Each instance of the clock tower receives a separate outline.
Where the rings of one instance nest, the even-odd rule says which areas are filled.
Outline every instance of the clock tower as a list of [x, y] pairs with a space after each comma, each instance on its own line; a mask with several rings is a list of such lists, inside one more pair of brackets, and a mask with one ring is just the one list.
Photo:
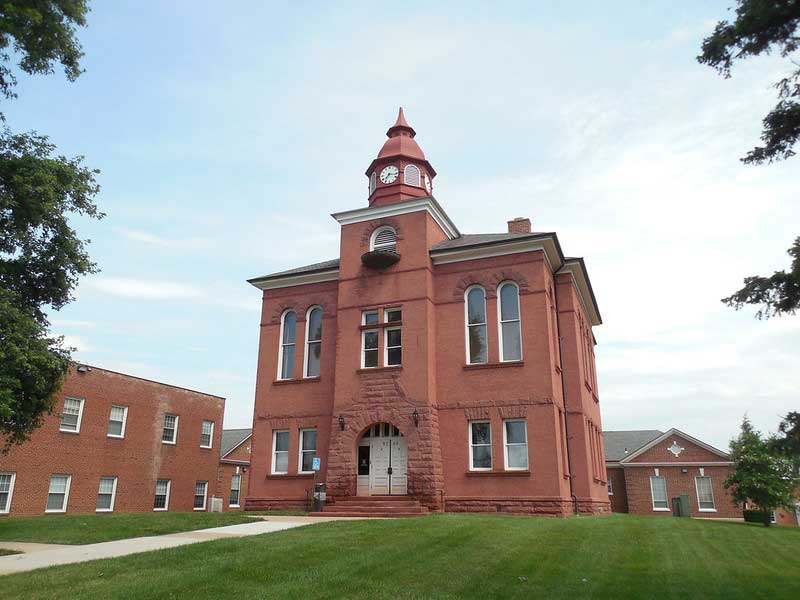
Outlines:
[[436, 174], [415, 139], [416, 132], [406, 121], [401, 106], [396, 122], [387, 132], [387, 139], [377, 156], [372, 162], [365, 173], [369, 180], [369, 206], [380, 206], [417, 197], [432, 197], [432, 181]]

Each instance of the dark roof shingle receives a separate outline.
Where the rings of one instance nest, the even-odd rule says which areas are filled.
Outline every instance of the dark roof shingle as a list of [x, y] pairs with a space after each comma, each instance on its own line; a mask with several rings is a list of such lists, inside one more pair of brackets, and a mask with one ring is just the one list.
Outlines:
[[241, 429], [231, 429], [223, 430], [221, 440], [220, 455], [223, 457], [240, 444], [252, 433], [252, 428], [243, 428]]
[[291, 269], [266, 275], [248, 280], [251, 283], [259, 281], [293, 275], [296, 275], [336, 269], [339, 267], [339, 259], [337, 258]]
[[525, 233], [513, 232], [515, 233], [497, 233], [475, 234], [464, 234], [456, 238], [450, 240], [446, 240], [434, 245], [430, 251], [444, 250], [504, 242], [521, 239], [552, 235], [553, 234], [539, 232]]
[[662, 435], [664, 432], [657, 430], [631, 430], [629, 431], [604, 431], [603, 436], [605, 451], [605, 457], [606, 461], [618, 462], [622, 460], [632, 453], [648, 443]]

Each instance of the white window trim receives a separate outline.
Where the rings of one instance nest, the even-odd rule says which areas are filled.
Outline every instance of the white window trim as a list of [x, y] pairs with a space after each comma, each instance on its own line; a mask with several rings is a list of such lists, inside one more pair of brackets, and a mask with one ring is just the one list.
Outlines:
[[[398, 367], [402, 366], [402, 326], [393, 326], [391, 327], [385, 327], [383, 330], [384, 351], [383, 354], [383, 367]], [[400, 346], [392, 346], [392, 348], [400, 348], [401, 352], [401, 362], [397, 364], [389, 364], [388, 355], [389, 350], [388, 337], [388, 332], [391, 331], [396, 331], [394, 330], [401, 331], [401, 342]]]
[[[162, 508], [155, 508], [154, 506], [153, 512], [164, 512], [169, 510], [169, 504], [171, 492], [171, 478], [166, 480], [160, 480], [167, 482], [167, 487], [165, 501], [165, 506]], [[157, 494], [158, 486], [158, 481], [157, 479], [156, 484], [154, 496], [154, 500]]]
[[609, 496], [613, 496], [614, 495], [613, 486], [613, 482], [611, 478], [610, 477], [607, 481], [608, 494]]
[[669, 506], [665, 507], [655, 507], [655, 501], [653, 485], [653, 478], [657, 478], [656, 477], [664, 479], [665, 487], [665, 493], [667, 504], [669, 504], [669, 497], [668, 492], [666, 486], [666, 479], [656, 473], [655, 475], [651, 475], [649, 480], [651, 493], [651, 498], [652, 510], [658, 512], [670, 512], [671, 510]]
[[47, 497], [49, 497], [50, 493], [49, 491], [53, 476], [63, 476], [67, 477], [67, 480], [62, 507], [61, 509], [45, 509], [45, 514], [57, 514], [66, 513], [67, 509], [69, 496], [71, 485], [71, 474], [57, 473], [51, 475], [50, 481], [48, 485], [48, 490]]
[[[486, 297], [486, 290], [480, 285], [476, 284], [468, 287], [464, 293], [464, 312], [465, 356], [466, 364], [489, 364], [488, 334], [488, 315]], [[470, 327], [476, 327], [483, 326], [486, 330], [487, 335], [486, 344], [486, 362], [470, 362], [470, 346], [469, 331]], [[484, 313], [484, 324], [469, 324], [468, 299], [469, 293], [474, 289], [479, 289], [483, 291]]]
[[[118, 435], [107, 433], [107, 437], [111, 438], [120, 439], [124, 439], [126, 430], [127, 417], [128, 411], [129, 406], [117, 405], [112, 405], [111, 410], [115, 407], [124, 409], [123, 418], [122, 422], [121, 433]], [[109, 414], [109, 424], [111, 421], [111, 411]]]
[[162, 444], [175, 445], [177, 444], [178, 432], [179, 420], [179, 416], [171, 413], [165, 413], [164, 417], [164, 421], [165, 421], [167, 416], [175, 416], [175, 425], [173, 431], [173, 437], [171, 441], [167, 441], [163, 439], [163, 434], [165, 427], [165, 422], [162, 421]]
[[279, 332], [278, 347], [279, 345], [277, 372], [276, 380], [289, 380], [293, 378], [294, 374], [294, 368], [292, 368], [292, 377], [286, 378], [283, 377], [283, 372], [284, 334], [285, 318], [290, 313], [295, 313], [295, 342], [292, 344], [286, 344], [287, 346], [292, 345], [296, 348], [297, 338], [296, 339], [297, 327], [297, 312], [293, 309], [287, 309], [281, 315]]
[[5, 475], [10, 475], [10, 482], [8, 494], [8, 499], [5, 508], [0, 508], [0, 514], [9, 514], [13, 498], [14, 487], [15, 483], [16, 476], [16, 472], [0, 472], [0, 474]]
[[[303, 436], [305, 432], [312, 431], [317, 432], [317, 428], [304, 428], [300, 430], [299, 440], [298, 461], [298, 474], [312, 474], [314, 473], [313, 469], [309, 471], [305, 471], [302, 469], [303, 447]], [[314, 453], [316, 457], [317, 450], [315, 447]]]
[[[503, 420], [503, 436], [504, 458], [504, 469], [507, 471], [528, 471], [530, 467], [530, 459], [528, 453], [528, 440], [527, 419], [514, 419], [507, 419]], [[526, 467], [509, 467], [508, 450], [508, 446], [506, 424], [510, 422], [521, 422], [525, 424], [525, 442], [524, 444], [526, 448]], [[515, 443], [514, 446], [521, 446], [521, 443]]]
[[98, 497], [100, 494], [100, 490], [99, 486], [103, 479], [111, 478], [113, 479], [113, 483], [111, 495], [111, 499], [110, 508], [106, 509], [100, 509], [96, 508], [95, 512], [113, 512], [114, 510], [118, 479], [118, 476], [101, 476], [100, 480], [98, 484]]
[[209, 481], [196, 481], [196, 487], [198, 483], [204, 483], [203, 503], [203, 507], [194, 507], [194, 500], [197, 495], [195, 486], [195, 493], [193, 496], [193, 511], [205, 511], [207, 504], [208, 489]]
[[374, 350], [377, 352], [377, 356], [380, 357], [380, 335], [379, 328], [374, 329], [362, 330], [361, 341], [361, 350], [360, 367], [363, 369], [367, 369], [378, 368], [381, 366], [379, 361], [374, 367], [367, 367], [365, 361], [365, 354], [366, 350], [365, 343], [366, 334], [369, 333], [373, 333], [373, 332], [378, 334], [378, 347]]
[[[514, 281], [503, 281], [497, 288], [497, 315], [498, 337], [500, 362], [521, 362], [523, 359], [523, 345], [521, 319], [521, 307], [519, 286]], [[502, 318], [502, 307], [501, 294], [503, 287], [511, 285], [517, 289], [517, 303], [518, 319], [506, 321], [505, 322], [511, 323], [515, 322], [518, 323], [520, 344], [520, 354], [519, 358], [509, 359], [504, 359], [503, 341], [503, 335], [502, 326], [504, 322]]]
[[[282, 429], [280, 430], [273, 430], [272, 449], [271, 474], [276, 475], [284, 475], [288, 474], [288, 465], [289, 463], [287, 459], [287, 471], [276, 471], [276, 465], [277, 453], [276, 446], [277, 434], [286, 432], [285, 433], [289, 434], [289, 429]], [[288, 456], [289, 451], [288, 449], [285, 451], [280, 451], [281, 453], [285, 452]]]
[[67, 396], [64, 400], [65, 404], [67, 399], [79, 401], [80, 403], [77, 421], [76, 428], [75, 430], [63, 429], [63, 422], [60, 422], [59, 427], [59, 431], [61, 432], [73, 434], [79, 434], [80, 432], [82, 421], [82, 416], [85, 404], [85, 399], [71, 396]]
[[[710, 476], [706, 476], [702, 474], [694, 477], [695, 481], [696, 494], [698, 510], [700, 512], [717, 512], [715, 498], [714, 499], [713, 487]], [[708, 479], [711, 493], [711, 498], [714, 508], [700, 508], [700, 502], [698, 480], [700, 478]]]
[[316, 378], [321, 376], [321, 363], [320, 366], [320, 375], [308, 376], [308, 367], [309, 347], [311, 343], [322, 345], [322, 334], [319, 341], [313, 341], [309, 340], [310, 329], [309, 325], [311, 312], [316, 309], [321, 310], [321, 320], [322, 318], [322, 306], [318, 305], [313, 305], [306, 311], [305, 330], [305, 334], [303, 372], [303, 378]]
[[[396, 231], [393, 227], [386, 225], [377, 228], [373, 231], [370, 237], [370, 246], [369, 244], [370, 251], [381, 250], [389, 250], [397, 252], [397, 236]], [[384, 231], [391, 231], [394, 235], [394, 242], [390, 244], [381, 244], [376, 247], [376, 240], [378, 235]]]
[[[490, 471], [493, 469], [494, 461], [494, 457], [492, 447], [492, 439], [491, 420], [473, 420], [468, 422], [468, 439], [469, 461], [469, 471]], [[473, 447], [480, 446], [484, 446], [488, 445], [490, 449], [491, 465], [490, 467], [473, 467]], [[489, 444], [483, 444], [473, 445], [472, 440], [472, 424], [481, 424], [483, 423], [489, 424]]]
[[201, 441], [202, 443], [203, 430], [202, 428], [204, 423], [211, 423], [210, 440], [209, 445], [200, 444], [200, 448], [205, 449], [213, 449], [213, 441], [215, 426], [215, 422], [210, 420], [203, 420], [201, 427]]
[[369, 193], [371, 196], [374, 192], [377, 186], [377, 173], [373, 171], [374, 172], [370, 175], [369, 186]]
[[[237, 466], [234, 474], [232, 475], [231, 484], [229, 491], [229, 508], [240, 508], [241, 496], [241, 478], [240, 467]], [[230, 503], [230, 493], [234, 490], [232, 485], [234, 476], [239, 477], [239, 485], [237, 490], [238, 496], [238, 501], [236, 504]]]

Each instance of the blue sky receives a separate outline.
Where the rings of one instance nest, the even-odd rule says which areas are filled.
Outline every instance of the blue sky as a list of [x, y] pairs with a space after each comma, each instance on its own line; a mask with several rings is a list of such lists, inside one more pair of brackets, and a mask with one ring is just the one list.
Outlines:
[[55, 332], [67, 335], [81, 361], [226, 396], [226, 427], [249, 426], [252, 418], [260, 299], [246, 278], [337, 256], [338, 230], [329, 213], [366, 205], [366, 168], [379, 149], [400, 104], [437, 173], [434, 194], [463, 232], [503, 231], [508, 217], [531, 216], [536, 230], [557, 231], [567, 254], [585, 256], [605, 323], [596, 329], [599, 382], [605, 429], [677, 427], [724, 448], [745, 411], [763, 431], [775, 428], [781, 414], [797, 407], [800, 372], [796, 367], [799, 317], [757, 322], [750, 311], [735, 313], [718, 300], [738, 288], [743, 276], [788, 267], [787, 249], [797, 234], [800, 161], [748, 168], [737, 161], [758, 139], [760, 120], [775, 101], [770, 85], [783, 71], [779, 56], [739, 64], [727, 82], [694, 60], [702, 39], [727, 12], [729, 1], [625, 3], [439, 3], [288, 3], [242, 2], [232, 7], [195, 0], [188, 2], [95, 2], [82, 39], [86, 73], [72, 84], [61, 75], [20, 79], [19, 99], [2, 105], [11, 128], [46, 132], [65, 155], [84, 154], [88, 165], [101, 169], [99, 205], [109, 216], [99, 223], [75, 221], [103, 272], [83, 280], [74, 303], [52, 316]]

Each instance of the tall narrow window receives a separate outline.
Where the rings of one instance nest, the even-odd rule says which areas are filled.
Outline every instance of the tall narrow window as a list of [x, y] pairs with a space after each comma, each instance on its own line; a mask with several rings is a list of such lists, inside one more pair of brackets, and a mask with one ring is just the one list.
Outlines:
[[212, 448], [214, 427], [214, 422], [205, 420], [202, 423], [201, 430], [200, 447], [203, 448], [208, 449]]
[[305, 429], [300, 431], [300, 448], [299, 471], [303, 473], [312, 473], [313, 459], [316, 455], [317, 441], [317, 433], [315, 429]]
[[466, 322], [467, 354], [467, 360], [469, 364], [487, 363], [488, 359], [487, 330], [486, 317], [486, 302], [484, 289], [478, 285], [467, 289], [465, 302]]
[[369, 182], [369, 193], [370, 195], [375, 191], [376, 187], [377, 180], [377, 176], [375, 172], [374, 172], [370, 175]]
[[[402, 364], [402, 328], [398, 326], [396, 327], [388, 327], [384, 329], [384, 341], [385, 347], [384, 366], [398, 366]], [[386, 323], [398, 323], [402, 322], [402, 312], [400, 308], [384, 309], [384, 319]]]
[[381, 250], [396, 252], [396, 231], [391, 227], [387, 226], [383, 226], [376, 229], [371, 236], [370, 250], [372, 251]]
[[82, 399], [67, 397], [64, 401], [64, 407], [61, 416], [60, 431], [74, 433], [79, 433], [84, 402]]
[[715, 505], [712, 486], [710, 477], [704, 476], [697, 476], [695, 479], [699, 511], [715, 511]]
[[[379, 333], [377, 328], [373, 330], [366, 330], [362, 331], [362, 349], [361, 368], [373, 368], [378, 366], [379, 340]], [[379, 323], [377, 311], [367, 311], [362, 314], [362, 326], [377, 325]]]
[[208, 483], [207, 481], [197, 481], [196, 483], [193, 504], [193, 510], [198, 511], [202, 511], [206, 509], [206, 503]]
[[492, 464], [491, 429], [489, 421], [470, 422], [470, 470], [491, 470]]
[[307, 312], [306, 325], [305, 371], [305, 377], [319, 377], [320, 373], [321, 355], [322, 323], [322, 307], [313, 307]]
[[162, 435], [162, 443], [167, 444], [175, 444], [177, 440], [178, 421], [179, 419], [177, 415], [165, 414]]
[[607, 488], [608, 494], [609, 496], [614, 495], [613, 488], [613, 484], [611, 479], [609, 478], [607, 482]]
[[101, 477], [98, 490], [98, 494], [96, 504], [96, 512], [113, 512], [114, 506], [117, 483], [117, 477], [112, 476], [108, 477]]
[[157, 480], [156, 484], [154, 502], [154, 511], [164, 511], [168, 510], [171, 484], [171, 480]]
[[11, 500], [12, 500], [15, 478], [15, 473], [0, 473], [0, 514], [6, 514], [10, 512]]
[[499, 321], [500, 355], [500, 361], [517, 361], [522, 359], [522, 353], [520, 318], [519, 290], [516, 284], [512, 282], [507, 282], [500, 285], [498, 293], [499, 299]]
[[525, 420], [505, 420], [504, 426], [505, 462], [507, 470], [528, 470], [528, 457], [527, 428]]
[[112, 405], [110, 413], [107, 434], [108, 437], [119, 438], [124, 438], [128, 407], [124, 406]]
[[669, 509], [667, 494], [666, 481], [664, 477], [660, 476], [651, 476], [650, 481], [653, 510], [660, 511], [665, 511]]
[[54, 513], [65, 512], [67, 507], [71, 477], [70, 475], [53, 475], [51, 478], [48, 493], [45, 512], [50, 513]]
[[296, 329], [296, 313], [293, 311], [288, 311], [283, 314], [281, 325], [281, 342], [279, 350], [279, 379], [291, 379], [293, 374], [295, 351]]
[[275, 431], [273, 437], [273, 449], [272, 472], [275, 474], [284, 474], [288, 473], [289, 431]]
[[231, 480], [231, 484], [229, 506], [237, 508], [240, 506], [241, 474], [237, 472], [233, 474]]
[[421, 186], [421, 176], [419, 168], [414, 165], [409, 164], [405, 167], [404, 172], [404, 181], [407, 185], [419, 187]]

